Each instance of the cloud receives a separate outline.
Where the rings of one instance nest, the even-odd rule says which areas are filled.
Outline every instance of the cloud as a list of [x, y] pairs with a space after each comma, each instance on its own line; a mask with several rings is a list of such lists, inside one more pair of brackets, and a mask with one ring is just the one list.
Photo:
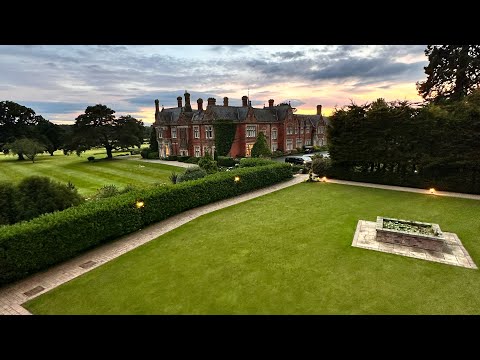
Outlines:
[[290, 51], [286, 52], [278, 52], [273, 54], [274, 56], [279, 58], [283, 60], [290, 60], [305, 56], [305, 52], [303, 51], [297, 51], [295, 52]]

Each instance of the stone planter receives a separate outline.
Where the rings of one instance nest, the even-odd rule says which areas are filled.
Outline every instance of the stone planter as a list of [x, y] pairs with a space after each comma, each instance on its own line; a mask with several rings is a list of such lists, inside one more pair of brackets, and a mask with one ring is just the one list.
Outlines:
[[[380, 217], [377, 217], [376, 228], [376, 240], [382, 242], [421, 248], [426, 250], [441, 251], [445, 242], [445, 238], [438, 224], [434, 224], [397, 219]], [[384, 228], [384, 220], [395, 221], [409, 225], [430, 228], [432, 229], [433, 234], [429, 235], [418, 233]]]

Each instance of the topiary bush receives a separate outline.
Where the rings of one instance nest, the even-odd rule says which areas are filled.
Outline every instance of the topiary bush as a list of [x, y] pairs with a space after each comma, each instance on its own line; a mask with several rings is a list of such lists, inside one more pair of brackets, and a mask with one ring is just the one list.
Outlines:
[[217, 159], [217, 165], [223, 167], [233, 167], [237, 163], [232, 157], [218, 156]]
[[[91, 201], [63, 211], [43, 215], [30, 221], [2, 227], [0, 233], [0, 285], [19, 279], [77, 255], [81, 252], [143, 228], [148, 225], [165, 219], [187, 210], [265, 187], [291, 178], [291, 167], [284, 163], [276, 163], [268, 166], [238, 169], [233, 171], [213, 174], [204, 178], [174, 185], [168, 185], [130, 192], [100, 201]], [[139, 208], [135, 206], [140, 198], [146, 206]], [[239, 177], [240, 181], [234, 182], [235, 175]]]
[[154, 152], [150, 151], [149, 153], [148, 151], [147, 158], [148, 159], [159, 159], [159, 154], [158, 152]]
[[208, 174], [205, 170], [198, 167], [193, 167], [191, 168], [187, 168], [185, 172], [184, 173], [177, 176], [176, 183], [180, 183], [182, 182], [189, 181], [205, 177]]
[[313, 173], [317, 174], [318, 176], [322, 177], [327, 175], [331, 166], [331, 162], [329, 158], [323, 158], [317, 157], [319, 158], [314, 158], [312, 162], [312, 167]]
[[140, 154], [143, 159], [147, 159], [149, 152], [150, 154], [150, 149], [146, 148], [142, 150], [141, 150]]
[[200, 159], [198, 163], [199, 167], [205, 170], [208, 174], [214, 173], [218, 171], [217, 162], [208, 154], [207, 153], [204, 157], [200, 158]]
[[276, 163], [275, 161], [269, 159], [259, 158], [242, 158], [239, 163], [239, 167], [243, 168], [244, 167], [250, 167], [263, 166], [270, 165]]

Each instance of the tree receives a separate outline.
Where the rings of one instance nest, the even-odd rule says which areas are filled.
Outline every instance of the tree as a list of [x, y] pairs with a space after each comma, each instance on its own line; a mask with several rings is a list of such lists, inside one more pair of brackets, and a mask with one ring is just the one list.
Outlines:
[[76, 149], [78, 153], [94, 146], [104, 146], [107, 152], [107, 158], [112, 159], [112, 150], [118, 148], [126, 147], [135, 145], [140, 146], [143, 140], [143, 123], [128, 115], [116, 119], [114, 115], [115, 111], [101, 104], [87, 107], [84, 114], [79, 115], [76, 119], [73, 136], [71, 143], [68, 147], [71, 150]]
[[218, 170], [217, 163], [217, 161], [213, 160], [213, 159], [209, 152], [207, 152], [204, 157], [200, 158], [198, 162], [198, 166], [209, 174], [214, 173]]
[[158, 147], [158, 143], [157, 139], [156, 130], [154, 126], [152, 124], [150, 134], [150, 143], [149, 147], [151, 152], [157, 152], [159, 151]]
[[479, 87], [480, 81], [480, 45], [442, 45], [438, 46], [428, 45], [425, 52], [429, 60], [429, 65], [424, 68], [427, 76], [427, 80], [423, 82], [417, 82], [417, 89], [420, 95], [427, 101], [440, 102], [447, 100], [458, 100], [466, 96]]
[[64, 141], [64, 137], [65, 131], [60, 126], [53, 123], [45, 119], [41, 116], [35, 116], [36, 124], [33, 128], [34, 132], [33, 136], [46, 146], [46, 149], [52, 157], [54, 152], [62, 147]]
[[[0, 149], [4, 147], [7, 143], [11, 143], [21, 136], [28, 136], [31, 131], [31, 125], [35, 125], [36, 121], [35, 117], [35, 113], [32, 109], [11, 101], [2, 101], [0, 104]], [[22, 153], [18, 153], [19, 160], [24, 160]]]
[[252, 148], [251, 152], [251, 156], [253, 157], [257, 157], [270, 156], [271, 154], [266, 138], [263, 132], [260, 132], [257, 137], [256, 141]]
[[23, 154], [34, 163], [35, 158], [38, 154], [42, 153], [46, 150], [46, 146], [36, 140], [26, 138], [22, 138], [14, 141], [13, 143], [6, 145], [12, 153], [17, 154]]

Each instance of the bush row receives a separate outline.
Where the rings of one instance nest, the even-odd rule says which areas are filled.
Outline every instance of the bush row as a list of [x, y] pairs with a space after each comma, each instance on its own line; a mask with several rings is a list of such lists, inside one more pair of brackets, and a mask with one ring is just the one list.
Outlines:
[[[238, 169], [228, 172], [219, 172], [200, 179], [173, 185], [168, 185], [129, 192], [125, 194], [88, 203], [59, 212], [43, 215], [30, 221], [2, 227], [0, 234], [0, 285], [5, 284], [24, 277], [72, 257], [86, 250], [141, 229], [148, 225], [162, 220], [187, 210], [277, 183], [290, 178], [292, 174], [290, 164], [276, 163], [266, 166]], [[144, 202], [144, 207], [137, 208], [136, 203], [140, 200]], [[235, 176], [241, 179], [237, 182], [233, 181]]]

